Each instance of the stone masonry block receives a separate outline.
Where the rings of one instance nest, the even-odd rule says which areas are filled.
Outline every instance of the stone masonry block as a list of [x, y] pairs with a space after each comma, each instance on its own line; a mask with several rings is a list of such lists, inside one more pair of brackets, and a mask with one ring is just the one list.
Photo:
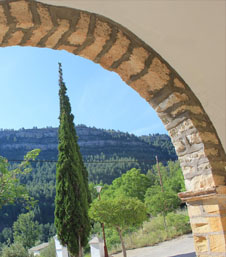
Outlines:
[[178, 140], [174, 142], [174, 146], [177, 153], [178, 154], [184, 152], [186, 149], [186, 145], [183, 140]]
[[181, 94], [176, 92], [170, 95], [170, 96], [157, 106], [156, 111], [159, 112], [163, 112], [167, 110], [167, 109], [175, 104], [182, 102], [184, 102], [188, 100], [188, 96], [185, 94]]
[[124, 81], [128, 81], [131, 75], [134, 75], [140, 72], [144, 69], [145, 65], [145, 60], [146, 60], [148, 56], [148, 52], [143, 48], [141, 47], [137, 48], [134, 48], [129, 60], [122, 63], [118, 68], [114, 69], [114, 71], [118, 73], [122, 78]]
[[209, 161], [206, 157], [205, 152], [203, 149], [199, 149], [201, 150], [192, 153], [181, 156], [179, 156], [179, 158], [182, 168], [185, 166], [194, 166], [194, 165], [198, 166], [199, 163], [209, 163]]
[[117, 35], [117, 37], [116, 41], [109, 51], [101, 58], [99, 62], [101, 66], [102, 66], [107, 69], [109, 69], [114, 62], [118, 60], [127, 52], [130, 42], [128, 38], [120, 31], [119, 31]]
[[209, 148], [204, 150], [206, 151], [205, 152], [207, 156], [218, 156], [219, 154], [219, 150], [216, 148]]
[[176, 127], [171, 129], [170, 131], [169, 129], [170, 136], [173, 138], [181, 135], [186, 131], [191, 129], [195, 129], [195, 127], [192, 120], [191, 119], [187, 119], [185, 120], [177, 126]]
[[226, 210], [226, 197], [223, 198], [223, 197], [219, 199], [218, 198], [218, 202], [220, 210]]
[[158, 91], [166, 86], [169, 80], [169, 75], [170, 71], [166, 65], [161, 61], [157, 58], [155, 57], [152, 62], [147, 74], [146, 74], [139, 79], [129, 84], [138, 92], [138, 93], [148, 101], [150, 101], [150, 99], [154, 97], [154, 91]]
[[82, 12], [80, 12], [80, 18], [75, 29], [77, 30], [71, 34], [68, 39], [68, 42], [72, 45], [82, 45], [82, 44], [86, 39], [88, 31], [90, 20], [90, 15]]
[[3, 44], [3, 46], [7, 45], [8, 46], [13, 46], [18, 45], [21, 41], [24, 35], [25, 34], [21, 31], [16, 31], [18, 32], [13, 33], [10, 38], [9, 38], [7, 43]]
[[211, 252], [224, 253], [226, 251], [225, 247], [226, 243], [225, 236], [224, 234], [220, 235], [211, 235], [209, 236], [210, 240], [210, 250]]
[[9, 28], [7, 25], [7, 19], [4, 13], [3, 7], [1, 5], [0, 7], [0, 43], [1, 43], [5, 35]]
[[45, 44], [46, 47], [53, 48], [58, 42], [64, 33], [69, 30], [70, 25], [68, 20], [58, 20], [58, 23], [59, 25], [56, 30], [47, 40]]
[[184, 105], [177, 108], [177, 109], [172, 111], [171, 113], [172, 117], [176, 117], [179, 114], [185, 111], [190, 111], [191, 113], [198, 114], [204, 114], [200, 106], [192, 106]]
[[95, 39], [93, 43], [85, 48], [78, 54], [81, 56], [91, 60], [94, 60], [96, 56], [100, 53], [107, 40], [109, 40], [110, 36], [111, 30], [110, 26], [105, 22], [101, 21], [98, 19], [97, 18], [96, 25], [94, 32], [94, 39]]
[[77, 49], [77, 46], [72, 46], [61, 44], [63, 45], [58, 46], [57, 49], [58, 50], [64, 50], [68, 52], [73, 53], [73, 51]]
[[217, 175], [213, 174], [213, 178], [216, 186], [223, 185], [225, 185], [226, 181], [226, 177], [225, 176]]
[[196, 252], [207, 252], [208, 250], [208, 241], [206, 237], [204, 236], [194, 236], [194, 240], [195, 244]]
[[222, 217], [220, 216], [218, 217], [209, 217], [208, 219], [208, 223], [210, 227], [210, 231], [213, 232], [217, 232], [224, 231], [225, 233], [226, 229], [226, 217]]
[[217, 188], [217, 193], [221, 195], [226, 195], [226, 188], [225, 184], [223, 185], [218, 185]]
[[214, 170], [218, 170], [223, 172], [221, 173], [226, 173], [226, 162], [221, 160], [213, 160], [211, 161], [211, 165], [213, 169]]
[[203, 206], [204, 212], [208, 214], [219, 214], [219, 205], [212, 199], [208, 199], [204, 201]]
[[199, 191], [201, 189], [208, 189], [214, 187], [214, 182], [212, 174], [208, 174], [210, 175], [201, 175], [193, 177], [191, 180], [185, 180], [185, 183], [187, 191]]
[[186, 136], [187, 140], [188, 140], [189, 144], [198, 144], [202, 142], [202, 140], [198, 132], [196, 133], [194, 133]]
[[192, 230], [192, 232], [196, 234], [197, 233], [206, 233], [210, 232], [209, 224], [207, 223], [193, 223], [191, 224]]
[[27, 41], [26, 45], [36, 46], [39, 42], [53, 27], [53, 25], [50, 14], [47, 8], [43, 7], [43, 5], [39, 4], [37, 4], [37, 11], [39, 15], [40, 19], [40, 25], [34, 30], [33, 30], [31, 38]]
[[185, 85], [177, 78], [175, 78], [174, 81], [174, 86], [180, 88], [185, 89]]
[[[199, 253], [195, 255], [198, 257], [213, 257], [212, 253], [211, 252], [209, 253]], [[226, 255], [223, 253], [216, 254], [215, 252], [214, 257], [225, 257]]]
[[218, 215], [223, 215], [223, 217], [226, 213], [226, 199], [224, 198], [221, 198], [217, 199], [207, 199], [203, 200], [203, 209], [207, 216], [208, 214], [213, 215], [211, 214]]
[[204, 132], [200, 133], [200, 135], [201, 139], [205, 142], [209, 142], [211, 143], [218, 144], [219, 142], [215, 134], [213, 133], [207, 132]]
[[197, 170], [198, 172], [201, 171], [199, 172], [203, 171], [203, 173], [207, 171], [212, 170], [212, 168], [209, 162], [204, 163], [198, 164], [197, 165]]
[[17, 2], [13, 2], [9, 3], [10, 8], [10, 12], [13, 17], [15, 17], [15, 18], [17, 22], [16, 27], [19, 28], [27, 29], [33, 27], [34, 25], [32, 19], [32, 15], [30, 9], [29, 11], [29, 6], [27, 1], [15, 1]]
[[191, 218], [196, 216], [200, 216], [202, 212], [201, 213], [201, 209], [200, 205], [193, 205], [189, 204], [187, 205], [188, 209], [189, 217]]

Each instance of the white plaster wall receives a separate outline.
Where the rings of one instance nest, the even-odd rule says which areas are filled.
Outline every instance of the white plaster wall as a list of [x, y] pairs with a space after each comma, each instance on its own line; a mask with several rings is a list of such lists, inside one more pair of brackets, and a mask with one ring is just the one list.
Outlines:
[[40, 2], [56, 5], [71, 7], [97, 13], [105, 16], [117, 22], [126, 27], [157, 51], [182, 77], [192, 89], [201, 102], [213, 123], [217, 131], [225, 150], [226, 150], [226, 50], [226, 0], [40, 0]]

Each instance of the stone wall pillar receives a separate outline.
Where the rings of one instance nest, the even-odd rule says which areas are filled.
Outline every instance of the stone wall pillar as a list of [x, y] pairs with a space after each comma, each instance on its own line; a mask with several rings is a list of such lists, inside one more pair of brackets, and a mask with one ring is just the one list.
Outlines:
[[188, 208], [189, 215], [191, 224], [196, 252], [197, 257], [208, 257], [212, 256], [221, 257], [226, 256], [226, 187], [215, 187], [207, 190], [203, 190], [195, 192], [188, 192], [180, 193], [179, 196], [183, 201], [186, 201]]

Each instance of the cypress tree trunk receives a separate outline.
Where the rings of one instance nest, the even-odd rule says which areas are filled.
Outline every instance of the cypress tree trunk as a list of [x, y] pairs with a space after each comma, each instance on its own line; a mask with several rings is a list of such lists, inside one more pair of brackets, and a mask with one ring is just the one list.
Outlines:
[[57, 165], [56, 182], [55, 215], [55, 222], [58, 238], [61, 241], [62, 245], [67, 245], [68, 250], [72, 256], [77, 257], [80, 253], [80, 249], [87, 244], [90, 230], [90, 223], [88, 213], [90, 194], [88, 190], [88, 174], [83, 163], [82, 157], [77, 142], [77, 137], [73, 121], [74, 117], [71, 112], [71, 108], [68, 96], [66, 94], [66, 87], [63, 81], [62, 74], [61, 64], [59, 64], [59, 84], [60, 88], [59, 92], [60, 104], [60, 113], [59, 141], [58, 150], [59, 152]]
[[79, 252], [78, 257], [83, 257], [83, 250], [81, 244], [81, 239], [79, 235]]

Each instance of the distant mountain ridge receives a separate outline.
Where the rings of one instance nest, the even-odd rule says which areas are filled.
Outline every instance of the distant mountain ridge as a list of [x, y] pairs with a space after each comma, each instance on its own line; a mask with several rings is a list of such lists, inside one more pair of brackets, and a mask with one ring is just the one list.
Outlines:
[[[83, 157], [85, 161], [90, 156], [94, 156], [104, 154], [107, 159], [115, 155], [115, 154], [120, 157], [127, 157], [134, 158], [141, 161], [144, 160], [154, 161], [156, 155], [158, 155], [160, 161], [165, 162], [169, 160], [176, 160], [177, 158], [174, 148], [168, 135], [164, 134], [156, 134], [145, 136], [136, 136], [132, 134], [122, 132], [113, 130], [98, 129], [94, 127], [88, 127], [84, 125], [78, 125], [76, 128], [78, 138], [78, 142]], [[29, 151], [35, 148], [40, 148], [41, 152], [39, 158], [41, 160], [57, 160], [58, 150], [58, 128], [46, 127], [48, 128], [19, 129], [21, 130], [0, 130], [0, 154], [10, 160], [14, 160], [23, 159], [23, 156]]]
[[[78, 125], [76, 129], [81, 152], [89, 174], [89, 182], [98, 183], [102, 182], [110, 185], [114, 179], [119, 177], [130, 169], [135, 168], [140, 169], [142, 173], [146, 173], [156, 162], [155, 157], [157, 154], [159, 161], [165, 163], [168, 161], [177, 159], [174, 148], [168, 135], [162, 134], [157, 134], [145, 136], [136, 136], [132, 134], [111, 130], [107, 130], [87, 127], [84, 125]], [[49, 127], [40, 129], [36, 128], [31, 129], [9, 130], [0, 130], [0, 155], [4, 156], [9, 160], [21, 160], [28, 151], [38, 147], [42, 150], [38, 158], [41, 160], [57, 160], [58, 150], [58, 129]], [[20, 178], [21, 182], [25, 184], [31, 196], [38, 201], [38, 205], [35, 211], [35, 215], [38, 222], [42, 224], [47, 236], [55, 233], [53, 224], [54, 220], [54, 208], [56, 173], [56, 162], [37, 162], [32, 164], [32, 172]], [[1, 209], [0, 214], [0, 242], [4, 242], [4, 238], [1, 232], [4, 228], [11, 228], [19, 213], [24, 211], [22, 205], [19, 203], [14, 206], [6, 206]], [[10, 162], [10, 167], [16, 167], [15, 162]], [[48, 240], [48, 237], [42, 240]]]

